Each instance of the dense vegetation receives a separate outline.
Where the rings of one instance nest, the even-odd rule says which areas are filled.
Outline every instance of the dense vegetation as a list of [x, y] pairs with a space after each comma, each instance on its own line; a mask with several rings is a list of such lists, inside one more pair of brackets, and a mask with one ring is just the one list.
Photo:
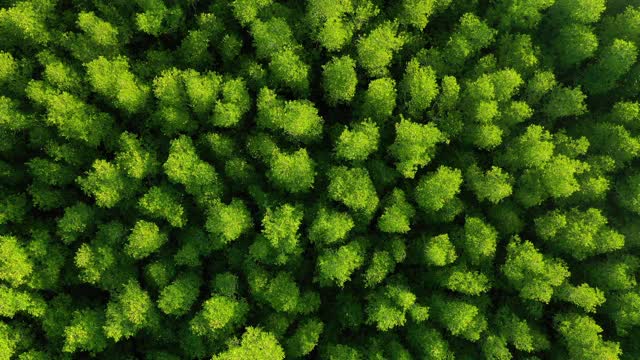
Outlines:
[[640, 360], [640, 149], [640, 0], [210, 0], [0, 0], [0, 359], [150, 359], [278, 360], [291, 357], [342, 360], [477, 359]]

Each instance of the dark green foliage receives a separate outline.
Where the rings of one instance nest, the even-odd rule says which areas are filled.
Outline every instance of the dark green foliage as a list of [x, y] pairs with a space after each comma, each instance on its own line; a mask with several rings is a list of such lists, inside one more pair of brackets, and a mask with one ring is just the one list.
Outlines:
[[298, 1], [252, 0], [175, 1], [153, 0], [0, 0], [0, 360], [84, 359], [345, 360], [442, 360], [467, 359], [640, 360], [640, 252], [640, 63], [640, 0], [316, 0]]

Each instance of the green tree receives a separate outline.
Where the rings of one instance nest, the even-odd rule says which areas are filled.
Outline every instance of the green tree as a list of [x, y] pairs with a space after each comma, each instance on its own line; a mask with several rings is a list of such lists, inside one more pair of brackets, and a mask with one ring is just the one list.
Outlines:
[[530, 241], [522, 241], [516, 237], [507, 245], [507, 255], [505, 264], [502, 267], [502, 272], [510, 283], [519, 291], [520, 297], [527, 299], [548, 303], [556, 290], [565, 280], [570, 274], [566, 265], [562, 260], [557, 259], [546, 256], [539, 252]]
[[415, 59], [413, 59], [407, 64], [403, 78], [399, 86], [401, 94], [405, 100], [405, 105], [407, 109], [408, 115], [414, 118], [420, 118], [423, 112], [428, 109], [431, 104], [439, 94], [439, 89], [436, 80], [436, 73], [430, 66], [424, 67]]
[[421, 177], [415, 189], [415, 199], [417, 204], [425, 211], [434, 212], [440, 210], [448, 203], [455, 199], [456, 195], [460, 193], [460, 187], [463, 181], [462, 176], [462, 172], [458, 169], [454, 169], [444, 166], [440, 166], [436, 171]]
[[349, 104], [355, 95], [358, 81], [355, 68], [356, 62], [350, 57], [346, 55], [341, 57], [333, 57], [329, 62], [322, 66], [323, 72], [323, 88], [326, 100], [330, 105], [343, 104]]
[[405, 40], [403, 36], [398, 34], [398, 23], [384, 22], [372, 30], [364, 37], [357, 41], [356, 47], [358, 59], [358, 63], [363, 67], [369, 76], [374, 77], [387, 75], [388, 71], [388, 67], [392, 61], [394, 53], [400, 50], [404, 44]]
[[371, 121], [366, 120], [362, 122], [354, 124], [351, 129], [347, 128], [344, 129], [337, 140], [335, 147], [336, 156], [345, 160], [358, 161], [363, 161], [378, 149], [380, 138], [379, 127]]
[[245, 332], [242, 336], [240, 344], [234, 345], [230, 345], [228, 350], [212, 357], [212, 360], [237, 360], [244, 359], [267, 360], [281, 360], [285, 358], [285, 352], [278, 342], [275, 336], [258, 328], [251, 327], [247, 327]]
[[406, 178], [413, 178], [418, 170], [428, 164], [435, 155], [436, 145], [448, 141], [439, 129], [432, 124], [425, 125], [412, 122], [408, 120], [402, 119], [395, 125], [396, 133], [396, 137], [394, 143], [389, 147], [389, 151], [396, 160], [396, 169]]
[[135, 259], [142, 259], [157, 251], [168, 241], [168, 237], [165, 233], [161, 232], [158, 226], [154, 223], [143, 220], [138, 220], [133, 228], [131, 233], [128, 238], [128, 242], [125, 249], [128, 255], [129, 255]]

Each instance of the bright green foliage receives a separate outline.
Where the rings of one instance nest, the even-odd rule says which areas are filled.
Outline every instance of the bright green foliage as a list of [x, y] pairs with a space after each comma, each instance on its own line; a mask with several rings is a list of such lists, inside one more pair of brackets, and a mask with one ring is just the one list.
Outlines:
[[267, 88], [262, 88], [259, 93], [257, 100], [257, 122], [258, 126], [283, 132], [287, 136], [303, 142], [310, 142], [318, 139], [322, 132], [323, 120], [319, 115], [317, 110], [312, 103], [306, 100], [298, 100], [286, 101], [279, 99], [277, 95], [274, 91]]
[[602, 291], [597, 288], [591, 288], [588, 284], [584, 283], [578, 286], [574, 286], [566, 283], [558, 288], [557, 295], [558, 298], [572, 303], [588, 312], [596, 312], [596, 307], [602, 305], [606, 300]]
[[273, 2], [270, 0], [233, 0], [230, 4], [233, 10], [233, 15], [242, 25], [246, 25], [251, 23], [257, 17], [261, 10]]
[[162, 289], [158, 297], [157, 306], [163, 313], [176, 316], [184, 315], [189, 311], [197, 299], [199, 293], [200, 281], [199, 277], [194, 274], [187, 273], [176, 278], [173, 282]]
[[386, 120], [391, 116], [396, 106], [396, 81], [388, 77], [384, 77], [370, 81], [368, 86], [362, 97], [362, 102], [359, 107], [361, 118], [369, 118], [379, 122]]
[[248, 308], [246, 303], [226, 296], [214, 295], [203, 303], [202, 308], [195, 316], [190, 323], [191, 330], [196, 334], [214, 337], [224, 331], [235, 328], [244, 321]]
[[389, 22], [385, 22], [369, 32], [366, 36], [358, 40], [357, 45], [357, 50], [358, 62], [366, 71], [369, 76], [373, 77], [386, 75], [388, 71], [387, 67], [391, 64], [394, 53], [400, 50], [404, 44], [405, 40], [403, 36], [398, 34], [398, 28], [397, 24]]
[[251, 103], [251, 99], [245, 83], [242, 79], [232, 79], [224, 83], [221, 88], [221, 99], [216, 102], [211, 119], [213, 125], [221, 127], [232, 127], [238, 124], [246, 112], [250, 109]]
[[137, 332], [153, 323], [155, 314], [155, 308], [150, 296], [147, 292], [141, 289], [139, 284], [133, 281], [131, 281], [125, 285], [121, 291], [117, 293], [107, 305], [106, 316], [106, 323], [104, 329], [105, 335], [116, 342], [122, 339], [126, 339], [134, 336]]
[[157, 186], [149, 189], [147, 193], [140, 198], [139, 205], [143, 212], [153, 217], [166, 220], [171, 226], [181, 228], [187, 221], [185, 211], [180, 201], [179, 194], [170, 187], [168, 186]]
[[561, 19], [579, 23], [593, 23], [598, 21], [602, 13], [606, 7], [606, 0], [578, 0], [574, 1], [566, 0], [556, 0], [556, 1], [551, 11], [558, 15]]
[[344, 103], [350, 103], [354, 96], [356, 91], [356, 86], [358, 81], [355, 66], [355, 61], [349, 56], [335, 57], [322, 67], [323, 71], [323, 89], [328, 103], [332, 105]]
[[457, 169], [441, 166], [434, 172], [423, 176], [419, 181], [415, 189], [415, 199], [417, 204], [425, 211], [434, 212], [441, 209], [453, 200], [460, 191], [460, 187], [462, 184], [462, 172]]
[[306, 149], [300, 149], [290, 154], [278, 152], [271, 157], [270, 164], [270, 168], [267, 175], [275, 186], [291, 193], [302, 193], [310, 191], [313, 187], [315, 175], [315, 163], [309, 155]]
[[556, 329], [562, 337], [570, 359], [584, 359], [588, 360], [603, 359], [618, 359], [621, 352], [619, 344], [615, 342], [603, 340], [601, 333], [603, 330], [591, 317], [574, 313], [558, 314], [554, 319]]
[[628, 72], [636, 61], [638, 54], [638, 50], [637, 45], [632, 42], [617, 39], [609, 46], [604, 48], [598, 57], [598, 61], [587, 68], [584, 78], [585, 89], [593, 94], [601, 94], [606, 92], [615, 87], [617, 81]]
[[618, 196], [618, 200], [623, 208], [627, 209], [627, 210], [640, 215], [640, 174], [632, 174], [619, 183], [616, 189]]
[[185, 136], [183, 136], [171, 141], [171, 145], [168, 159], [163, 165], [165, 173], [172, 182], [184, 185], [185, 189], [189, 194], [200, 197], [205, 202], [216, 198], [220, 191], [219, 177], [212, 165], [208, 164], [199, 158], [191, 139]]
[[497, 244], [498, 233], [493, 226], [476, 217], [467, 217], [464, 226], [464, 237], [462, 240], [462, 245], [465, 251], [466, 256], [470, 259], [472, 263], [478, 263], [492, 259], [495, 253]]
[[[428, 309], [417, 304], [416, 297], [406, 285], [393, 283], [385, 286], [369, 296], [366, 308], [367, 318], [367, 322], [375, 325], [378, 330], [383, 331], [388, 331], [396, 327], [405, 325], [407, 319], [407, 315], [418, 314], [420, 315], [412, 320], [419, 322], [426, 320], [428, 317]], [[413, 309], [421, 309], [416, 311]]]
[[244, 202], [238, 199], [233, 199], [228, 205], [216, 200], [209, 212], [209, 216], [205, 225], [206, 230], [212, 235], [214, 242], [222, 244], [226, 244], [239, 238], [242, 234], [247, 232], [252, 227], [252, 220], [251, 215]]
[[384, 210], [378, 221], [378, 227], [382, 232], [391, 233], [405, 233], [409, 231], [412, 219], [415, 215], [415, 211], [412, 205], [407, 201], [406, 196], [402, 190], [395, 189], [385, 201], [386, 205]]
[[582, 62], [592, 57], [595, 53], [598, 47], [598, 39], [590, 27], [579, 24], [571, 24], [560, 29], [555, 50], [557, 53], [559, 66], [564, 68], [578, 65]]
[[506, 262], [502, 267], [502, 271], [508, 280], [519, 292], [522, 298], [548, 303], [553, 295], [556, 288], [561, 285], [570, 274], [566, 266], [561, 260], [544, 256], [543, 254], [539, 252], [531, 242], [527, 241], [523, 242], [516, 238], [508, 244]]
[[346, 213], [337, 211], [323, 207], [317, 213], [310, 227], [309, 226], [308, 236], [311, 241], [318, 244], [329, 245], [336, 243], [345, 239], [350, 230], [354, 227], [354, 223], [351, 217]]
[[587, 110], [585, 103], [586, 96], [582, 92], [580, 88], [568, 89], [570, 88], [563, 87], [557, 88], [551, 92], [543, 110], [547, 116], [553, 119], [572, 116], [578, 116], [584, 114]]
[[536, 231], [540, 237], [559, 252], [569, 255], [576, 259], [581, 260], [591, 256], [616, 250], [622, 248], [625, 242], [624, 236], [607, 226], [607, 219], [599, 209], [591, 208], [584, 211], [574, 208], [564, 212], [555, 210], [535, 219]]
[[364, 215], [368, 218], [377, 208], [379, 201], [376, 191], [367, 170], [362, 168], [349, 168], [341, 166], [332, 168], [329, 172], [330, 183], [327, 190], [330, 198], [335, 201], [341, 202], [351, 210], [358, 214]]
[[352, 126], [352, 129], [344, 129], [340, 135], [335, 146], [336, 156], [343, 159], [354, 161], [362, 161], [367, 159], [367, 157], [377, 150], [380, 139], [379, 128], [375, 123], [366, 120]]
[[138, 220], [133, 228], [131, 233], [128, 238], [128, 242], [125, 249], [128, 255], [129, 255], [135, 259], [142, 259], [157, 251], [162, 245], [168, 241], [167, 235], [160, 231], [159, 227], [154, 223], [143, 220]]
[[343, 287], [345, 282], [349, 281], [353, 272], [363, 265], [365, 249], [361, 241], [355, 240], [340, 247], [336, 250], [328, 249], [318, 256], [317, 266], [320, 284], [326, 286], [335, 284], [339, 287]]
[[487, 327], [487, 321], [478, 307], [468, 302], [446, 298], [438, 296], [432, 300], [432, 311], [434, 319], [450, 332], [453, 336], [457, 336], [472, 341], [477, 341], [480, 337]]
[[444, 135], [432, 124], [423, 125], [402, 119], [395, 125], [396, 133], [395, 141], [389, 148], [390, 154], [397, 160], [396, 165], [396, 169], [406, 178], [413, 178], [418, 170], [428, 164], [435, 155], [436, 144], [448, 141]]
[[511, 195], [512, 191], [512, 184], [513, 180], [511, 176], [500, 168], [495, 166], [483, 173], [481, 169], [476, 166], [478, 165], [472, 165], [467, 171], [468, 184], [480, 202], [486, 200], [494, 204]]
[[400, 13], [398, 16], [398, 20], [403, 24], [411, 25], [412, 26], [419, 30], [423, 30], [427, 25], [430, 17], [434, 11], [434, 9], [437, 5], [438, 1], [434, 0], [402, 0], [400, 7]]
[[86, 177], [77, 179], [78, 183], [84, 192], [94, 197], [97, 205], [101, 207], [110, 208], [114, 207], [121, 199], [130, 197], [135, 189], [136, 184], [129, 179], [113, 164], [103, 160], [96, 160], [92, 166], [92, 171], [88, 172]]
[[420, 249], [425, 263], [432, 266], [444, 266], [453, 263], [457, 258], [456, 249], [449, 239], [448, 234], [443, 234], [432, 237], [424, 238], [420, 245]]
[[286, 46], [286, 48], [272, 55], [272, 59], [269, 64], [269, 68], [273, 82], [280, 87], [284, 87], [289, 89], [297, 94], [304, 95], [309, 93], [309, 79], [308, 81], [309, 66], [302, 61], [297, 53], [292, 49]]
[[82, 358], [170, 360], [185, 359], [248, 360], [319, 359], [342, 360], [388, 360], [518, 359], [587, 360], [640, 359], [640, 219], [640, 63], [640, 0], [328, 0], [288, 1], [260, 0], [172, 1], [0, 0], [0, 360], [33, 360]]
[[93, 310], [76, 310], [73, 314], [69, 325], [64, 328], [64, 345], [62, 349], [65, 352], [72, 353], [79, 351], [99, 352], [104, 350], [107, 346], [107, 339], [104, 333], [103, 328], [105, 321], [105, 317], [103, 311]]
[[94, 228], [95, 215], [94, 210], [89, 206], [83, 203], [79, 202], [78, 203], [65, 209], [64, 214], [57, 222], [58, 234], [64, 243], [70, 243], [75, 241], [85, 233]]
[[634, 327], [640, 325], [640, 309], [638, 305], [640, 300], [640, 294], [636, 291], [628, 291], [630, 292], [625, 292], [607, 299], [607, 303], [612, 312], [610, 316], [615, 323], [617, 333], [621, 335], [626, 335]]
[[255, 258], [264, 262], [270, 263], [285, 264], [290, 256], [300, 252], [299, 243], [299, 235], [298, 231], [302, 221], [303, 214], [301, 208], [290, 204], [283, 204], [274, 209], [268, 208], [262, 220], [262, 230], [261, 237], [258, 237], [249, 250], [251, 255]]
[[240, 344], [236, 345], [231, 345], [228, 350], [212, 357], [212, 360], [239, 360], [244, 359], [267, 360], [281, 360], [285, 358], [285, 354], [283, 349], [278, 342], [275, 336], [258, 328], [248, 327], [243, 335]]
[[33, 265], [30, 260], [27, 253], [23, 247], [19, 242], [17, 238], [10, 236], [0, 236], [0, 279], [15, 287], [23, 284], [27, 281], [33, 270]]
[[36, 81], [31, 81], [26, 90], [27, 96], [38, 105], [46, 107], [47, 111], [47, 115], [45, 121], [48, 125], [56, 127], [60, 135], [66, 139], [82, 141], [95, 148], [104, 138], [112, 125], [112, 120], [109, 115], [98, 111], [75, 96], [69, 93], [56, 90], [46, 87], [43, 83]]
[[295, 358], [304, 356], [310, 353], [318, 345], [319, 338], [323, 331], [324, 326], [322, 322], [316, 319], [309, 319], [301, 323], [294, 333], [285, 343], [285, 348], [287, 356]]
[[86, 65], [88, 78], [91, 85], [96, 92], [112, 101], [115, 107], [131, 113], [136, 113], [140, 111], [149, 96], [149, 87], [139, 84], [139, 82], [129, 70], [129, 65], [126, 58], [120, 57], [110, 61], [103, 57], [99, 58], [90, 62]]
[[453, 66], [460, 66], [470, 57], [493, 42], [497, 32], [489, 26], [474, 14], [470, 13], [464, 13], [460, 19], [456, 30], [451, 36], [444, 47], [444, 58], [448, 65]]
[[428, 108], [439, 93], [439, 89], [437, 84], [435, 71], [430, 67], [422, 67], [416, 59], [408, 62], [402, 82], [400, 84], [400, 89], [401, 93], [405, 99], [405, 105], [410, 116], [416, 118], [420, 118], [422, 113]]
[[115, 161], [119, 168], [123, 171], [130, 177], [136, 179], [142, 179], [150, 175], [155, 175], [159, 170], [160, 165], [156, 157], [155, 153], [145, 148], [144, 145], [134, 134], [123, 132], [119, 139], [119, 151], [116, 156]]

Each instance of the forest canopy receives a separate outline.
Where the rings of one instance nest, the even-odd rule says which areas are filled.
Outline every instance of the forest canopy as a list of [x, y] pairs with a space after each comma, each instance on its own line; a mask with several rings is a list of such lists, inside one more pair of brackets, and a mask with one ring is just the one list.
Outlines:
[[0, 360], [86, 359], [339, 360], [441, 360], [468, 359], [638, 360], [640, 351], [640, 0], [180, 0], [0, 0]]

